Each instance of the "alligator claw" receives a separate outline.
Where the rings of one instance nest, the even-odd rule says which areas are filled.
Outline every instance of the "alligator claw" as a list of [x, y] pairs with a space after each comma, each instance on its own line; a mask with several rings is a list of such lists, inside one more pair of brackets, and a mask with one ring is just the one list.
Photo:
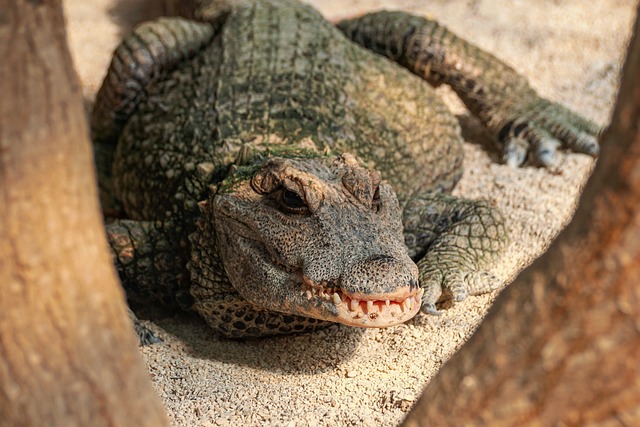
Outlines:
[[442, 315], [442, 311], [438, 310], [433, 302], [427, 302], [423, 300], [421, 307], [421, 312], [425, 314], [431, 315], [438, 316]]
[[139, 346], [143, 346], [155, 344], [163, 342], [164, 341], [160, 338], [153, 332], [144, 325], [137, 317], [130, 308], [127, 308], [129, 317], [133, 324], [134, 330], [139, 340]]
[[511, 167], [516, 168], [521, 166], [525, 162], [527, 155], [528, 145], [527, 141], [521, 138], [517, 137], [513, 137], [506, 140], [504, 142], [503, 159], [504, 163]]
[[527, 106], [518, 114], [516, 118], [511, 120], [503, 127], [498, 136], [503, 145], [503, 162], [512, 167], [522, 166], [529, 157], [531, 163], [544, 167], [555, 167], [560, 162], [557, 153], [560, 149], [567, 149], [573, 152], [586, 154], [595, 157], [599, 154], [598, 137], [600, 130], [598, 126], [561, 105], [539, 98], [533, 103]]
[[423, 285], [425, 291], [422, 300], [421, 312], [426, 314], [439, 316], [443, 313], [441, 309], [450, 307], [455, 303], [464, 301], [470, 295], [479, 295], [493, 291], [499, 288], [501, 282], [497, 277], [488, 271], [481, 270], [467, 273], [460, 271], [439, 275], [440, 277]]

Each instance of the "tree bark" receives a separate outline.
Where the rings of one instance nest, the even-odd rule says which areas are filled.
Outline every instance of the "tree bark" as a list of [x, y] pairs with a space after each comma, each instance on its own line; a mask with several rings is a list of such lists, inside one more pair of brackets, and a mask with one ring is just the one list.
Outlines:
[[576, 425], [640, 426], [640, 98], [640, 34], [637, 22], [628, 53], [612, 124], [601, 139], [602, 155], [585, 189], [573, 221], [547, 252], [517, 278], [514, 284], [505, 290], [472, 338], [441, 370], [428, 386], [404, 422], [404, 426], [523, 425], [555, 426]]
[[137, 343], [126, 312], [124, 296], [119, 286], [107, 248], [98, 202], [95, 175], [80, 87], [67, 47], [62, 8], [59, 1], [0, 0], [0, 417], [2, 426], [125, 426], [168, 425], [163, 409], [153, 390], [137, 348]]

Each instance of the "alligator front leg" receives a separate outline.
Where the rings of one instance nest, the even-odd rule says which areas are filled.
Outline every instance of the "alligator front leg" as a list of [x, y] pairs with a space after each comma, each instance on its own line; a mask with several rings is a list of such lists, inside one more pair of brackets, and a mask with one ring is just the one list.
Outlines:
[[176, 299], [180, 289], [188, 287], [188, 273], [185, 266], [187, 261], [181, 253], [188, 252], [175, 236], [174, 230], [171, 224], [150, 221], [118, 220], [106, 225], [107, 236], [114, 260], [120, 279], [130, 301], [141, 304], [157, 304], [169, 307], [175, 307], [179, 305]]
[[463, 40], [434, 21], [401, 12], [378, 12], [337, 24], [346, 35], [358, 43], [397, 62], [433, 85], [447, 84], [455, 91], [472, 113], [480, 119], [501, 143], [504, 162], [515, 167], [521, 165], [529, 155], [537, 163], [544, 166], [554, 166], [557, 162], [556, 149], [563, 147], [578, 152], [596, 156], [600, 150], [597, 141], [599, 127], [563, 106], [540, 97], [529, 85], [527, 80], [510, 67], [490, 54]]
[[422, 301], [422, 311], [431, 314], [439, 314], [436, 304], [440, 307], [448, 307], [451, 303], [462, 301], [469, 295], [476, 295], [492, 291], [499, 285], [497, 278], [487, 270], [491, 263], [504, 249], [507, 239], [502, 217], [499, 212], [484, 201], [475, 201], [463, 199], [440, 193], [428, 193], [412, 197], [406, 205], [403, 214], [405, 238], [410, 254], [419, 267], [420, 286], [425, 290]]
[[[187, 308], [190, 303], [188, 292], [188, 274], [185, 268], [186, 260], [179, 254], [185, 252], [175, 235], [172, 225], [159, 222], [124, 220], [118, 220], [106, 225], [107, 237], [117, 271], [129, 302], [135, 305], [163, 307], [172, 309]], [[130, 309], [130, 316], [141, 345], [151, 344], [160, 340], [137, 319], [134, 313]]]

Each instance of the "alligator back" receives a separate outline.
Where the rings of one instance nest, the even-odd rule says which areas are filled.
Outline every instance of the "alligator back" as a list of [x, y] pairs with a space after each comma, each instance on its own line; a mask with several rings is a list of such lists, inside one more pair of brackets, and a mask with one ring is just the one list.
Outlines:
[[420, 188], [450, 189], [461, 174], [461, 147], [458, 124], [427, 84], [394, 64], [353, 44], [310, 7], [287, 1], [245, 2], [227, 15], [220, 31], [211, 44], [194, 57], [148, 85], [142, 101], [128, 121], [120, 136], [113, 164], [114, 189], [129, 217], [136, 219], [187, 219], [197, 214], [197, 201], [204, 199], [210, 185], [222, 181], [242, 151], [263, 151], [277, 147], [279, 152], [302, 147], [319, 151], [350, 152], [362, 158], [368, 167], [377, 168], [395, 188], [401, 202]]

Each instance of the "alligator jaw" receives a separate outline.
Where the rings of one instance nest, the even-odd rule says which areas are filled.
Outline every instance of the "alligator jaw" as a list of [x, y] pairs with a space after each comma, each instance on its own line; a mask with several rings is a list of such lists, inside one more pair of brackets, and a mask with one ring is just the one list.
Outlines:
[[302, 287], [302, 292], [307, 300], [317, 303], [332, 304], [333, 311], [338, 313], [334, 316], [325, 320], [342, 323], [350, 326], [361, 327], [380, 328], [392, 326], [405, 322], [415, 316], [420, 309], [422, 296], [425, 291], [421, 288], [413, 288], [409, 286], [402, 287], [390, 293], [373, 295], [361, 294], [349, 294], [340, 288], [319, 286], [313, 283], [305, 277]]

